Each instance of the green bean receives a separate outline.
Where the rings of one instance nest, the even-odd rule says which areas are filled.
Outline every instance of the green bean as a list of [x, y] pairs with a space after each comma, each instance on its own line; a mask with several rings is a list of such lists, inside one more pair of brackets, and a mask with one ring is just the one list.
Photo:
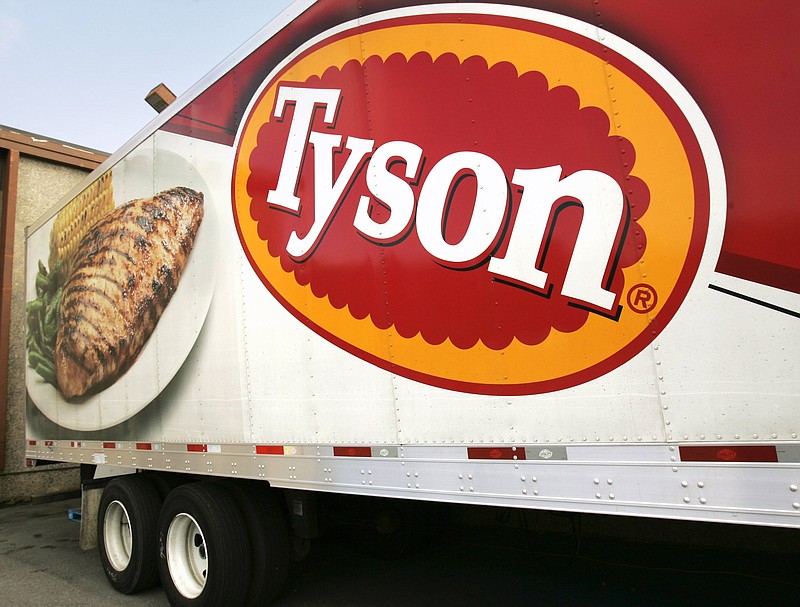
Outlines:
[[26, 310], [30, 316], [31, 313], [38, 313], [44, 306], [43, 301], [39, 299], [35, 299], [26, 303]]
[[63, 261], [59, 259], [50, 270], [49, 276], [54, 290], [62, 286], [64, 281], [62, 275]]
[[29, 349], [34, 349], [39, 350], [41, 349], [40, 344], [40, 337], [34, 333], [30, 333], [30, 341], [28, 345]]
[[44, 324], [46, 328], [54, 324], [57, 329], [58, 315], [62, 291], [63, 290], [59, 287], [50, 299], [45, 312], [45, 317]]
[[54, 366], [53, 362], [45, 359], [44, 359], [37, 361], [37, 368], [39, 367], [51, 370], [54, 372]]
[[53, 367], [49, 365], [40, 364], [35, 367], [36, 372], [46, 381], [54, 386], [58, 385], [56, 376], [55, 371]]
[[46, 275], [39, 273], [36, 277], [36, 285], [37, 293], [44, 294], [50, 290], [50, 286], [49, 281]]
[[45, 332], [42, 338], [43, 345], [46, 344], [54, 346], [56, 339], [58, 329], [58, 325], [56, 320], [52, 325], [45, 325]]
[[33, 368], [35, 369], [38, 365], [43, 363], [52, 365], [52, 363], [46, 359], [44, 355], [36, 349], [30, 349], [28, 355], [28, 361]]
[[49, 271], [43, 262], [38, 260], [38, 272], [35, 279], [36, 298], [26, 303], [27, 327], [26, 344], [28, 351], [28, 361], [31, 367], [48, 382], [57, 387], [57, 381], [53, 363], [59, 320], [60, 303], [63, 291], [62, 261], [57, 262]]
[[38, 323], [37, 329], [38, 331], [39, 340], [41, 341], [45, 333], [42, 315], [39, 315], [37, 319]]
[[41, 344], [40, 349], [41, 353], [46, 359], [50, 361], [54, 360], [54, 355], [55, 339], [53, 339], [52, 342], [45, 342]]
[[30, 314], [27, 319], [29, 334], [35, 334], [38, 328], [38, 321], [41, 315], [37, 314]]

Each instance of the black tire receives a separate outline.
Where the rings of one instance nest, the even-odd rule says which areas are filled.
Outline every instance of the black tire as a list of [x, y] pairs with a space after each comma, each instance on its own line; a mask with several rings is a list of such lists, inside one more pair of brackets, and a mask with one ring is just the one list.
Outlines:
[[113, 479], [103, 490], [99, 508], [97, 524], [98, 546], [101, 562], [108, 581], [118, 592], [130, 594], [157, 586], [159, 579], [157, 564], [157, 525], [162, 500], [154, 486], [146, 479], [137, 474]]
[[150, 481], [154, 485], [160, 496], [162, 503], [170, 492], [182, 484], [191, 481], [185, 475], [170, 473], [154, 473], [146, 472], [141, 475]]
[[232, 496], [221, 487], [211, 483], [197, 482], [179, 486], [169, 494], [162, 508], [158, 526], [158, 569], [165, 592], [172, 606], [237, 606], [244, 604], [251, 577], [251, 561], [250, 546], [243, 518]]
[[245, 483], [224, 482], [223, 484], [237, 502], [247, 527], [251, 546], [252, 570], [252, 579], [245, 603], [249, 607], [256, 607], [268, 604], [278, 598], [285, 586], [289, 571], [290, 555], [290, 545], [289, 530], [286, 514], [274, 491], [264, 484], [259, 482]]

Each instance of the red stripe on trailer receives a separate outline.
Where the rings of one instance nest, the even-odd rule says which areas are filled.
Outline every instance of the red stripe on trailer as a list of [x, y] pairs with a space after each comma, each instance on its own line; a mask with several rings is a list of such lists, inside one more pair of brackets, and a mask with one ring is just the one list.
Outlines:
[[679, 450], [682, 462], [707, 462], [711, 461], [730, 462], [778, 462], [777, 450], [775, 446], [768, 445], [748, 446], [734, 445], [736, 446], [680, 446]]
[[192, 452], [196, 452], [205, 453], [209, 450], [206, 444], [187, 444], [187, 451]]
[[136, 443], [136, 449], [139, 450], [152, 450], [152, 444], [150, 443]]
[[469, 459], [507, 460], [526, 460], [524, 448], [510, 447], [469, 447], [467, 451]]
[[54, 447], [54, 441], [50, 440], [51, 441], [44, 441], [44, 446], [49, 447]]
[[115, 449], [117, 446], [115, 442], [103, 442], [103, 448], [108, 449]]
[[344, 446], [340, 447], [334, 447], [334, 456], [353, 457], [372, 457], [372, 452], [371, 447], [349, 447]]
[[256, 454], [265, 455], [284, 455], [284, 447], [279, 445], [256, 445]]

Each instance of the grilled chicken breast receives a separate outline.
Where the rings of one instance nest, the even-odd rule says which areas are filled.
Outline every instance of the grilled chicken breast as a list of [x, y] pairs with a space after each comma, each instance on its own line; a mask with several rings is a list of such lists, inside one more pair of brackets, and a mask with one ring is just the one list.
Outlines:
[[203, 193], [180, 187], [164, 191], [151, 198], [134, 200], [114, 210], [92, 227], [82, 240], [75, 254], [72, 272], [64, 287], [56, 343], [54, 364], [59, 388], [66, 398], [73, 398], [103, 389], [111, 384], [133, 364], [150, 336], [174, 292], [185, 267], [203, 216]]

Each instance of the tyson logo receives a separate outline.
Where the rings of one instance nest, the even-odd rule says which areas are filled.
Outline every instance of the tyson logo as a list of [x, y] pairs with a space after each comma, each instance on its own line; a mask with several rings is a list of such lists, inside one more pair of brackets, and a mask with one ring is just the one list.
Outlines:
[[697, 274], [709, 228], [711, 201], [706, 148], [717, 150], [698, 135], [695, 126], [703, 117], [677, 83], [648, 57], [616, 38], [597, 43], [595, 29], [566, 18], [529, 9], [462, 5], [426, 15], [424, 7], [388, 12], [342, 26], [307, 43], [269, 76], [253, 99], [238, 135], [232, 187], [234, 217], [242, 245], [254, 270], [277, 299], [308, 327], [359, 357], [401, 375], [439, 387], [484, 394], [533, 394], [571, 387], [612, 371], [645, 348], [676, 313]]

